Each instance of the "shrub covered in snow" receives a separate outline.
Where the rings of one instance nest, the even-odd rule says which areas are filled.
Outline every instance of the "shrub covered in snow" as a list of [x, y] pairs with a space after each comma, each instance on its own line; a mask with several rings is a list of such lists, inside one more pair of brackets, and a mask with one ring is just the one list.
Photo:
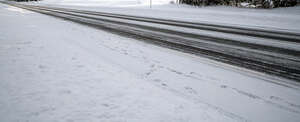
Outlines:
[[179, 0], [180, 3], [193, 5], [197, 6], [218, 5], [227, 5], [241, 7], [262, 8], [269, 8], [280, 7], [284, 7], [295, 6], [300, 1], [298, 0]]

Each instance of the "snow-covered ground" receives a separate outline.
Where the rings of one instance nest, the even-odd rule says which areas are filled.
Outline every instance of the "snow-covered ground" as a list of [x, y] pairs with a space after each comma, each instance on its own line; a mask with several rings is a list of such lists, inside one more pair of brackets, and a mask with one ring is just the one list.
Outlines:
[[300, 32], [300, 6], [284, 8], [266, 9], [260, 9], [238, 8], [226, 6], [197, 7], [185, 5], [169, 4], [171, 0], [153, 0], [154, 5], [150, 10], [149, 5], [149, 0], [100, 0], [96, 3], [92, 2], [97, 0], [44, 0], [40, 2], [36, 2], [40, 5], [53, 6], [58, 6], [71, 8], [97, 11], [115, 13], [127, 14], [131, 15], [153, 17], [171, 19], [188, 21], [197, 22], [202, 22], [215, 23], [229, 25], [249, 26], [260, 27], [265, 27], [278, 29], [286, 29], [291, 31]]
[[92, 28], [67, 21], [0, 4], [0, 122], [7, 122], [27, 121], [34, 122], [87, 122], [121, 122], [125, 121], [134, 122], [179, 122], [220, 121], [264, 121], [280, 122], [285, 121], [300, 122], [300, 90], [298, 85], [293, 85], [287, 80], [269, 76], [195, 56], [159, 47], [132, 39], [123, 37]]
[[[148, 5], [150, 4], [150, 0], [42, 0], [41, 3], [48, 4], [68, 5], [85, 6], [110, 6], [121, 7], [138, 6], [143, 6]], [[152, 4], [155, 5], [168, 4], [172, 1], [175, 2], [175, 0], [152, 0]]]

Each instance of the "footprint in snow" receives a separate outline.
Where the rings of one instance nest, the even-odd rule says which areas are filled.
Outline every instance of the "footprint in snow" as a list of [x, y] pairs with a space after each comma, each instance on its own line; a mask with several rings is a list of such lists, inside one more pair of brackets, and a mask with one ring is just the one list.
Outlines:
[[167, 84], [163, 83], [160, 84], [163, 86], [167, 86]]
[[72, 57], [71, 60], [76, 60], [77, 58], [76, 57]]
[[229, 86], [223, 85], [219, 86], [222, 88], [227, 88]]
[[47, 67], [43, 65], [39, 65], [38, 67], [41, 71], [42, 72], [46, 72]]
[[73, 92], [70, 90], [63, 90], [59, 91], [59, 94], [71, 94]]
[[82, 68], [85, 66], [83, 65], [78, 65], [75, 67]]
[[184, 87], [184, 89], [188, 92], [192, 94], [197, 94], [197, 91], [190, 87]]
[[46, 66], [42, 65], [39, 65], [38, 68], [41, 69], [46, 69]]

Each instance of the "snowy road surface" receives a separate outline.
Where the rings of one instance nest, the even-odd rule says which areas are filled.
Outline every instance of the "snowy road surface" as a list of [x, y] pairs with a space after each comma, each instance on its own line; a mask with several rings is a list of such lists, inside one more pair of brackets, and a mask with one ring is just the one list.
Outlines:
[[[300, 17], [300, 6], [279, 8], [273, 9], [255, 9], [239, 8], [227, 6], [196, 7], [185, 5], [178, 5], [166, 4], [166, 2], [161, 2], [161, 5], [155, 5], [150, 10], [149, 5], [139, 4], [129, 7], [119, 7], [122, 3], [105, 4], [110, 2], [99, 2], [96, 4], [90, 0], [44, 0], [37, 3], [29, 3], [35, 5], [56, 6], [60, 6], [64, 8], [71, 8], [83, 10], [97, 11], [101, 12], [116, 13], [128, 15], [140, 16], [161, 18], [194, 22], [196, 22], [224, 24], [228, 25], [229, 24], [242, 26], [246, 26], [267, 27], [277, 29], [285, 29], [292, 30], [296, 32], [300, 32], [300, 23], [299, 25]], [[126, 1], [136, 1], [134, 0], [109, 0], [112, 1]], [[169, 0], [152, 0], [157, 2], [162, 1], [171, 1]], [[143, 1], [148, 1], [146, 0], [140, 0]]]
[[300, 121], [300, 91], [299, 86], [289, 84], [287, 80], [268, 76], [198, 57], [144, 43], [133, 39], [122, 37], [67, 21], [0, 4], [0, 121], [7, 122], [27, 121], [32, 122], [78, 122], [87, 121], [91, 122], [102, 121], [116, 122], [123, 121], [149, 122], [168, 121], [176, 122], [221, 121], [290, 121], [295, 122]]

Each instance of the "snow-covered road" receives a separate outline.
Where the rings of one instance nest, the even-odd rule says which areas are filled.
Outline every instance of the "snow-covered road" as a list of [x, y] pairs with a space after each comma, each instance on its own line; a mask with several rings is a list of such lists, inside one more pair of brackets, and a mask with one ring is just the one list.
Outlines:
[[[134, 4], [127, 1], [136, 1], [134, 0], [109, 0], [112, 1], [124, 1], [121, 3], [115, 2], [108, 2], [105, 0], [97, 0], [98, 4], [94, 3], [93, 0], [44, 0], [36, 3], [28, 3], [35, 5], [43, 5], [48, 7], [52, 6], [56, 7], [59, 6], [65, 8], [71, 8], [83, 10], [97, 11], [102, 12], [115, 13], [129, 15], [160, 18], [178, 20], [193, 22], [213, 23], [219, 24], [244, 26], [247, 27], [266, 27], [276, 29], [286, 29], [289, 31], [300, 32], [300, 23], [299, 25], [300, 17], [300, 6], [279, 8], [273, 9], [257, 9], [239, 8], [227, 6], [221, 6], [199, 7], [190, 6], [186, 5], [166, 4], [166, 2], [161, 2], [161, 5], [155, 5], [151, 8], [149, 8], [149, 5], [139, 4], [129, 7], [119, 7], [123, 3]], [[172, 1], [170, 0], [152, 0], [157, 2], [162, 1]], [[114, 3], [108, 5], [105, 3]], [[140, 0], [143, 1], [149, 1], [147, 0]], [[106, 1], [101, 3], [100, 1]]]
[[118, 36], [103, 31], [55, 18], [8, 6], [0, 4], [0, 121], [9, 122], [23, 121], [46, 122], [60, 121], [67, 122], [87, 121], [91, 122], [102, 121], [135, 121], [139, 122], [168, 121], [176, 122], [189, 121], [193, 122], [204, 121], [287, 121], [300, 121], [300, 91], [299, 86], [289, 84], [287, 80], [268, 76], [191, 55], [147, 44], [133, 39]]

